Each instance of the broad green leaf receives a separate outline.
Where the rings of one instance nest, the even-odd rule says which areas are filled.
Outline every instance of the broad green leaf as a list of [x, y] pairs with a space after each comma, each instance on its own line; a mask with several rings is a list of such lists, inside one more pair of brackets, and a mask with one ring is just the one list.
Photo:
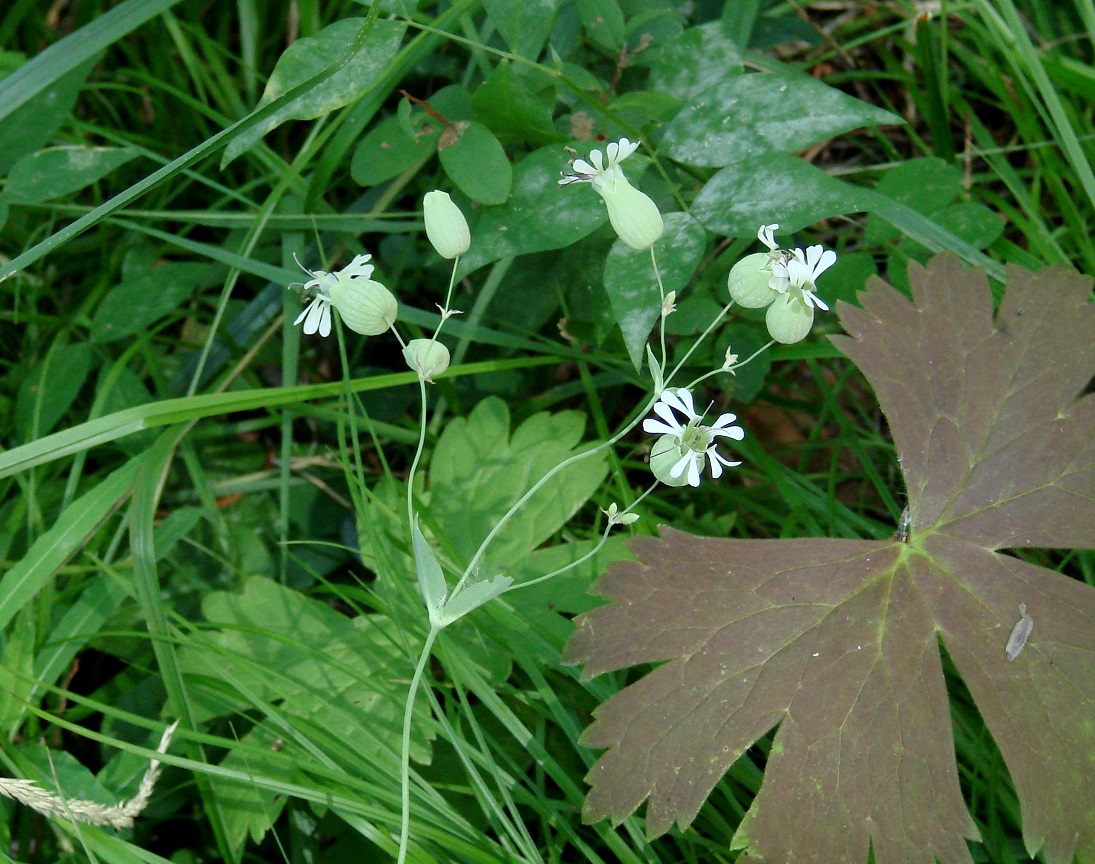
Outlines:
[[1031, 272], [1009, 267], [1007, 292], [995, 317], [986, 274], [964, 268], [953, 254], [910, 267], [913, 301], [876, 279], [861, 296], [862, 309], [843, 303], [837, 311], [849, 335], [832, 338], [872, 384], [891, 431], [905, 480], [910, 518], [907, 540], [738, 540], [700, 538], [669, 530], [632, 544], [639, 561], [614, 566], [596, 587], [611, 603], [581, 616], [568, 655], [591, 675], [644, 663], [665, 663], [600, 706], [582, 743], [610, 749], [594, 767], [585, 818], [626, 817], [648, 798], [647, 831], [653, 836], [689, 824], [723, 773], [759, 738], [777, 726], [761, 787], [730, 845], [757, 860], [971, 863], [967, 841], [980, 839], [959, 787], [940, 639], [1003, 756], [1021, 803], [1026, 852], [1054, 864], [1095, 859], [1095, 588], [1000, 551], [1018, 547], [1095, 548], [1095, 394], [1085, 393], [1095, 369], [1095, 315], [1091, 280], [1061, 266]]
[[389, 180], [415, 165], [423, 162], [436, 153], [437, 144], [441, 131], [441, 124], [434, 120], [428, 120], [413, 136], [407, 134], [398, 118], [390, 117], [380, 122], [361, 142], [355, 150], [351, 163], [351, 175], [358, 184], [364, 186], [373, 186]]
[[0, 629], [5, 628], [12, 618], [98, 529], [103, 522], [130, 494], [136, 477], [140, 460], [131, 460], [113, 472], [66, 508], [53, 526], [37, 539], [25, 555], [0, 578]]
[[[221, 167], [256, 144], [268, 133], [289, 119], [308, 120], [317, 118], [349, 104], [367, 93], [382, 77], [399, 48], [406, 28], [402, 23], [382, 19], [374, 22], [365, 44], [345, 66], [308, 92], [291, 101], [264, 121], [236, 137], [226, 146]], [[346, 18], [329, 25], [314, 36], [297, 40], [282, 54], [267, 84], [258, 107], [271, 103], [293, 88], [319, 73], [331, 64], [353, 39], [365, 21], [361, 18]]]
[[[41, 62], [49, 51], [56, 50], [78, 34], [55, 45], [0, 82], [0, 138], [5, 144], [0, 150], [0, 175], [6, 174], [18, 160], [44, 146], [68, 116], [74, 107], [80, 91], [91, 70], [101, 57], [98, 53], [89, 57], [42, 89], [41, 82], [25, 76], [34, 69], [44, 75]], [[17, 105], [24, 96], [27, 101]]]
[[92, 358], [91, 348], [86, 342], [71, 344], [54, 343], [41, 362], [35, 364], [20, 386], [15, 412], [16, 426], [24, 439], [37, 438], [47, 434], [66, 413], [78, 395], [90, 371]]
[[[604, 285], [609, 297], [613, 314], [620, 327], [629, 356], [636, 369], [640, 369], [648, 336], [661, 315], [662, 299], [649, 250], [634, 250], [617, 239], [605, 262]], [[664, 292], [680, 292], [687, 284], [701, 261], [706, 245], [704, 228], [686, 213], [671, 213], [664, 216], [665, 232], [653, 247]]]
[[568, 165], [564, 148], [551, 146], [537, 150], [518, 163], [514, 170], [513, 193], [505, 205], [484, 209], [471, 228], [472, 244], [468, 253], [460, 259], [460, 274], [465, 275], [484, 265], [502, 258], [567, 247], [588, 235], [608, 221], [607, 212], [598, 195], [589, 188], [559, 188], [560, 171]]
[[[341, 742], [386, 774], [398, 774], [403, 706], [402, 689], [413, 673], [413, 663], [389, 620], [381, 616], [346, 617], [327, 605], [257, 575], [244, 581], [242, 593], [219, 592], [207, 595], [201, 608], [214, 628], [205, 645], [191, 643], [179, 653], [197, 722], [261, 706], [246, 704], [243, 694], [276, 705], [280, 716], [289, 717], [296, 728], [316, 738]], [[268, 828], [280, 805], [275, 792], [226, 782], [217, 788], [217, 795], [237, 845], [249, 834], [258, 839]], [[425, 702], [412, 726], [411, 753], [416, 762], [430, 761], [430, 726], [425, 721]], [[255, 758], [242, 750], [233, 750], [221, 765], [249, 771]], [[269, 747], [279, 727], [268, 720], [257, 727], [248, 743], [263, 742]], [[289, 744], [289, 752], [299, 765], [314, 764], [314, 756], [297, 744]]]
[[623, 45], [625, 40], [625, 22], [623, 13], [617, 0], [575, 0], [581, 22], [592, 42], [597, 46], [609, 52], [618, 52]]
[[[516, 501], [552, 468], [591, 445], [581, 443], [585, 418], [578, 412], [538, 413], [526, 419], [511, 435], [509, 411], [502, 400], [492, 397], [481, 401], [467, 418], [454, 419], [443, 432], [434, 452], [429, 475], [430, 518], [450, 544], [457, 562], [468, 563], [483, 540]], [[604, 457], [596, 454], [557, 472], [501, 530], [484, 558], [483, 572], [507, 572], [514, 562], [543, 543], [565, 524], [603, 481], [606, 469]]]
[[12, 203], [35, 204], [67, 196], [95, 182], [138, 156], [136, 148], [119, 148], [76, 146], [66, 146], [43, 150], [24, 156], [13, 166], [4, 189], [5, 194]]
[[690, 28], [669, 43], [652, 51], [650, 80], [647, 85], [648, 89], [666, 94], [686, 102], [714, 85], [723, 83], [732, 76], [739, 75], [742, 69], [742, 58], [738, 46], [730, 37], [721, 21], [712, 21], [700, 26]]
[[692, 215], [708, 229], [717, 234], [735, 237], [754, 237], [761, 225], [777, 222], [783, 232], [794, 232], [828, 217], [865, 210], [871, 198], [865, 192], [831, 177], [818, 168], [791, 155], [778, 154], [748, 159], [727, 166], [708, 180], [693, 204]]
[[537, 60], [544, 46], [555, 19], [557, 0], [484, 0], [484, 7], [491, 21], [501, 34], [513, 53], [531, 60]]
[[488, 77], [477, 89], [472, 99], [477, 117], [496, 134], [538, 145], [567, 140], [555, 128], [552, 121], [552, 113], [554, 106], [554, 90], [544, 93], [534, 93], [526, 79], [516, 75], [507, 60], [502, 60]]
[[209, 272], [208, 266], [194, 263], [167, 263], [135, 278], [128, 279], [110, 290], [99, 304], [92, 318], [92, 341], [102, 344], [124, 338], [145, 329], [164, 316], [174, 312], [181, 314], [185, 311], [183, 305]]
[[695, 166], [724, 166], [747, 159], [753, 160], [778, 153], [791, 153], [861, 126], [903, 123], [900, 117], [849, 96], [807, 75], [748, 74], [733, 76], [703, 91], [691, 100], [665, 130], [661, 151], [678, 161]]
[[491, 131], [476, 121], [460, 120], [447, 127], [441, 135], [438, 145], [438, 150], [441, 163], [452, 182], [474, 201], [489, 205], [501, 204], [509, 197], [512, 180], [512, 168], [503, 148]]

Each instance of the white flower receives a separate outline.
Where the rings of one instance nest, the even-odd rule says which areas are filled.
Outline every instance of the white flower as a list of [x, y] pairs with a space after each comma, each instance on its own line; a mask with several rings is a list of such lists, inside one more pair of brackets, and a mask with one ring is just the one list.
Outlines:
[[782, 294], [793, 288], [801, 292], [803, 301], [809, 306], [828, 311], [829, 307], [815, 295], [816, 281], [838, 258], [833, 250], [824, 250], [822, 244], [807, 247], [805, 254], [801, 249], [782, 253], [780, 259], [773, 264], [770, 287]]
[[588, 161], [576, 158], [571, 161], [571, 170], [563, 173], [558, 185], [563, 186], [578, 182], [589, 182], [599, 191], [611, 185], [619, 178], [624, 176], [618, 165], [638, 149], [638, 142], [632, 142], [622, 137], [619, 142], [609, 143], [606, 148], [607, 164], [603, 159], [600, 150], [592, 150]]
[[303, 284], [301, 291], [316, 293], [311, 302], [295, 319], [294, 324], [303, 323], [303, 333], [310, 335], [317, 332], [325, 338], [331, 331], [331, 306], [337, 308], [350, 329], [365, 335], [376, 335], [385, 331], [394, 322], [398, 307], [394, 296], [381, 284], [370, 279], [375, 267], [370, 262], [372, 255], [364, 254], [357, 256], [341, 270], [332, 272], [309, 270], [298, 263], [312, 278]]
[[[701, 472], [709, 457], [712, 478], [718, 479], [723, 472], [723, 466], [734, 467], [742, 463], [728, 460], [716, 451], [717, 439], [724, 436], [740, 442], [744, 437], [743, 428], [732, 425], [737, 416], [730, 413], [722, 414], [710, 427], [701, 423], [703, 416], [696, 413], [692, 393], [686, 388], [666, 388], [653, 409], [660, 419], [648, 418], [643, 423], [644, 432], [660, 435], [651, 454], [651, 468], [657, 478], [669, 485], [681, 485], [685, 482], [694, 487], [699, 485]], [[685, 423], [678, 419], [677, 414], [684, 415]]]
[[591, 151], [588, 161], [577, 158], [571, 160], [570, 170], [563, 172], [558, 185], [565, 186], [574, 183], [590, 183], [605, 202], [611, 223], [621, 240], [635, 250], [647, 249], [662, 236], [664, 225], [660, 212], [654, 203], [647, 195], [631, 186], [618, 164], [637, 150], [638, 144], [623, 138], [606, 146], [607, 162], [599, 150]]

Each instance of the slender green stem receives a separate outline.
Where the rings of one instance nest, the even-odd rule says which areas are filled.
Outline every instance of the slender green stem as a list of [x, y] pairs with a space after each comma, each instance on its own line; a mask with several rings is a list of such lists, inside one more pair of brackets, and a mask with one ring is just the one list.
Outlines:
[[660, 361], [663, 371], [666, 366], [667, 359], [666, 342], [666, 319], [667, 317], [665, 307], [666, 296], [656, 257], [654, 245], [650, 245], [650, 253], [654, 274], [658, 285], [661, 305], [659, 317]]
[[413, 495], [415, 475], [424, 449], [426, 431], [427, 399], [424, 379], [420, 376], [418, 380], [420, 396], [420, 415], [418, 444], [410, 467], [407, 479], [407, 512], [409, 528], [413, 527], [415, 517], [413, 503]]
[[440, 632], [440, 628], [432, 627], [422, 648], [410, 685], [406, 703], [402, 731], [401, 776], [401, 793], [402, 801], [400, 838], [397, 864], [404, 864], [409, 846], [410, 811], [410, 740], [414, 701], [436, 638]]
[[611, 438], [587, 450], [570, 457], [553, 467], [522, 496], [498, 521], [480, 545], [453, 592], [459, 591], [475, 571], [479, 562], [493, 540], [508, 522], [544, 484], [565, 468], [612, 446], [628, 434], [651, 409], [658, 397], [651, 397], [637, 413]]
[[[612, 529], [618, 522], [618, 516], [617, 521], [608, 523], [605, 528], [600, 539], [595, 547], [574, 561], [545, 575], [511, 586], [501, 593], [508, 593], [552, 579], [582, 564], [596, 555], [606, 543]], [[659, 485], [660, 481], [656, 481], [649, 487], [630, 505], [617, 515], [621, 516], [633, 511], [635, 507]]]

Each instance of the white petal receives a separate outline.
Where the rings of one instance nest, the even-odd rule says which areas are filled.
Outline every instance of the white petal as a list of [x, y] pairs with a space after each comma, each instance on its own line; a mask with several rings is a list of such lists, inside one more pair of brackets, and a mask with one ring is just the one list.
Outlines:
[[711, 431], [721, 429], [726, 426], [733, 423], [737, 419], [735, 414], [731, 413], [724, 413], [709, 427]]
[[693, 451], [688, 454], [691, 458], [688, 465], [688, 484], [697, 488], [700, 484], [699, 461], [698, 455]]
[[671, 425], [652, 418], [647, 418], [643, 423], [643, 430], [648, 433], [655, 434], [665, 434], [680, 435], [682, 428], [678, 425]]
[[758, 239], [771, 251], [776, 251], [778, 247], [774, 240], [773, 231], [779, 227], [779, 223], [774, 223], [769, 225], [762, 225], [758, 232]]
[[667, 389], [662, 393], [661, 400], [689, 418], [689, 421], [699, 419], [695, 412], [694, 403], [692, 395], [688, 389], [683, 388], [673, 388]]
[[618, 153], [617, 162], [620, 162], [632, 155], [638, 148], [639, 142], [632, 142], [625, 137], [620, 139], [618, 143]]
[[311, 310], [312, 305], [317, 301], [314, 298], [311, 303], [303, 309], [294, 321], [294, 325], [300, 324], [305, 318]]
[[612, 142], [607, 145], [606, 150], [607, 159], [610, 166], [614, 165], [619, 161], [618, 157], [620, 148], [620, 144], [616, 142]]
[[595, 173], [600, 173], [604, 170], [603, 165], [602, 153], [598, 150], [592, 150], [589, 157], [595, 168]]
[[709, 464], [710, 472], [713, 479], [717, 479], [721, 477], [723, 470], [721, 463], [721, 460], [713, 447], [708, 449], [707, 454], [714, 457]]
[[706, 451], [708, 455], [712, 457], [712, 470], [713, 476], [719, 476], [714, 474], [714, 466], [716, 462], [729, 467], [735, 467], [741, 465], [742, 461], [734, 461], [726, 459], [719, 454], [713, 446]]
[[660, 401], [654, 404], [654, 412], [660, 417], [669, 425], [673, 427], [673, 432], [679, 434], [683, 431], [684, 427], [668, 405], [664, 401]]
[[[597, 168], [596, 168], [588, 162], [582, 159], [576, 159], [572, 164], [572, 168], [575, 174], [584, 175], [593, 175], [599, 173]], [[599, 151], [593, 151], [591, 157], [595, 155], [599, 157]]]
[[672, 478], [677, 478], [684, 474], [689, 462], [693, 460], [695, 455], [693, 451], [688, 451], [672, 466], [669, 473]]
[[309, 336], [317, 332], [322, 316], [322, 311], [325, 304], [321, 299], [317, 297], [308, 308], [308, 313], [303, 326], [303, 332]]
[[321, 336], [325, 338], [330, 335], [331, 329], [331, 305], [323, 302], [320, 313], [319, 332]]
[[809, 247], [806, 252], [806, 262], [810, 272], [811, 281], [814, 281], [836, 261], [836, 253], [831, 250], [824, 250], [823, 246], [819, 244], [814, 246]]

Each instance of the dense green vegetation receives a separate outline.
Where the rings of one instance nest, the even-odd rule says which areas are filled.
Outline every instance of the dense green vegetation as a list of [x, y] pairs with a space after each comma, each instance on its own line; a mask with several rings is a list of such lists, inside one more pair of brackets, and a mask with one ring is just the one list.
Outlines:
[[[610, 505], [631, 506], [651, 484], [651, 438], [636, 428], [614, 446], [557, 474], [478, 561], [476, 549], [506, 511], [548, 468], [640, 419], [652, 396], [645, 340], [685, 384], [768, 344], [764, 310], [736, 310], [701, 339], [727, 301], [726, 277], [765, 223], [780, 222], [785, 246], [825, 245], [839, 256], [817, 285], [825, 304], [851, 303], [875, 274], [907, 292], [907, 265], [944, 250], [988, 271], [998, 301], [1005, 267], [1063, 264], [1094, 273], [1095, 7], [1091, 0], [889, 4], [624, 0], [326, 2], [146, 0], [46, 4], [13, 0], [0, 15], [0, 575], [0, 776], [34, 779], [67, 798], [113, 804], [134, 795], [166, 725], [181, 721], [149, 805], [126, 830], [77, 824], [0, 798], [0, 855], [19, 861], [385, 861], [397, 856], [402, 810], [401, 749], [410, 752], [410, 861], [705, 862], [737, 860], [729, 842], [762, 781], [770, 735], [735, 763], [689, 828], [647, 839], [642, 809], [621, 823], [582, 824], [585, 776], [601, 752], [578, 743], [597, 705], [639, 676], [623, 671], [586, 680], [562, 659], [574, 616], [602, 602], [587, 590], [634, 534], [656, 535], [660, 523], [706, 537], [883, 539], [895, 533], [904, 504], [901, 470], [872, 389], [826, 336], [841, 331], [834, 313], [817, 312], [810, 336], [696, 385], [697, 407], [736, 414], [747, 436], [721, 450], [744, 464], [698, 486], [657, 486], [593, 556], [555, 578], [493, 600], [445, 630], [434, 644], [404, 742], [404, 702], [431, 624], [419, 592], [407, 498], [450, 575], [530, 581], [572, 564], [599, 544]], [[422, 420], [418, 382], [393, 335], [305, 335], [297, 325], [303, 270], [336, 272], [366, 252], [398, 302], [402, 339], [431, 337], [445, 307], [461, 310], [441, 330], [452, 364], [427, 387], [423, 460], [413, 468]], [[983, 844], [969, 844], [974, 861], [1025, 862], [1019, 803], [1003, 761], [960, 678], [948, 677], [959, 778]], [[625, 168], [666, 217], [660, 256], [677, 305], [661, 333], [649, 258], [619, 241], [600, 198], [586, 186], [558, 188], [571, 146], [580, 158], [625, 136], [643, 144]], [[472, 227], [449, 305], [450, 268], [424, 234], [422, 196], [434, 188], [450, 192]], [[1095, 586], [1095, 559], [1089, 551], [1030, 551], [1021, 557]], [[735, 75], [778, 88], [710, 109]]]

